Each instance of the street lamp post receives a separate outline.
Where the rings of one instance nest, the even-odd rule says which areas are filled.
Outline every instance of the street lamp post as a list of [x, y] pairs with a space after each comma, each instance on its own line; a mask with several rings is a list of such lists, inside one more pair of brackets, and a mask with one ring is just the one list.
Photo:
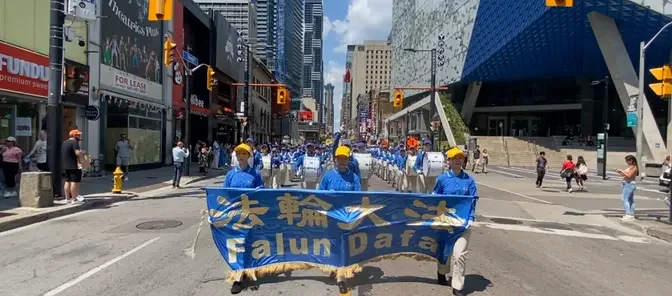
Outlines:
[[[430, 130], [431, 128], [431, 121], [434, 117], [437, 112], [435, 98], [436, 100], [436, 84], [437, 52], [436, 48], [428, 49], [420, 49], [407, 48], [403, 51], [414, 52], [430, 52], [431, 56], [430, 73], [430, 108], [428, 122], [430, 122]], [[432, 150], [436, 152], [436, 142], [434, 139], [436, 135], [433, 133], [431, 137], [432, 145]]]
[[[644, 82], [645, 60], [645, 52], [651, 44], [664, 30], [672, 24], [672, 22], [670, 22], [665, 25], [647, 42], [640, 42], [638, 84], [638, 92], [636, 108], [637, 115], [636, 130], [636, 155], [637, 161], [642, 162], [643, 146], [643, 120], [644, 92]], [[642, 175], [641, 171], [639, 175]]]

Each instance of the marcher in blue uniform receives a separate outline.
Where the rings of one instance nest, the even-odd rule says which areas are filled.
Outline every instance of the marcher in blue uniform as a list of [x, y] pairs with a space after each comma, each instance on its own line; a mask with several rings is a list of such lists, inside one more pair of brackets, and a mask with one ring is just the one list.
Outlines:
[[[231, 169], [227, 174], [223, 186], [226, 188], [248, 188], [252, 189], [257, 188], [264, 188], [264, 184], [261, 176], [256, 169], [248, 165], [248, 159], [253, 152], [252, 148], [246, 144], [239, 144], [234, 150], [238, 159], [239, 165]], [[244, 274], [233, 283], [231, 290], [231, 294], [239, 294], [243, 289], [242, 282], [244, 278]]]
[[255, 146], [255, 142], [254, 138], [250, 137], [246, 139], [246, 144], [252, 149], [253, 153], [253, 166], [257, 171], [261, 171], [263, 168], [262, 154], [256, 149], [254, 148]]
[[[477, 189], [475, 181], [463, 169], [463, 164], [465, 160], [465, 155], [463, 151], [456, 147], [449, 150], [446, 154], [449, 161], [450, 169], [439, 176], [435, 187], [432, 194], [441, 195], [458, 195], [477, 196]], [[450, 274], [452, 278], [450, 285], [453, 289], [453, 294], [457, 296], [462, 296], [467, 295], [463, 292], [465, 276], [467, 247], [470, 236], [470, 229], [467, 229], [455, 243], [454, 245], [450, 263], [445, 265], [438, 264], [437, 276], [437, 280], [440, 285], [449, 285], [445, 274]], [[472, 214], [469, 223], [473, 223], [473, 212]]]
[[[349, 169], [358, 176], [360, 176], [359, 164], [357, 160], [351, 155], [350, 156], [350, 160], [348, 166]], [[334, 152], [334, 156], [335, 156], [335, 152], [337, 148], [341, 137], [341, 133], [337, 132], [334, 139], [334, 143], [332, 147], [332, 151]], [[344, 139], [341, 144], [342, 145], [347, 147], [350, 149], [352, 149], [350, 142], [350, 140], [346, 139]]]
[[318, 188], [320, 190], [343, 191], [361, 191], [361, 185], [360, 178], [349, 169], [350, 157], [350, 148], [343, 146], [339, 146], [334, 153], [334, 161], [335, 165], [333, 169], [328, 170], [323, 177]]

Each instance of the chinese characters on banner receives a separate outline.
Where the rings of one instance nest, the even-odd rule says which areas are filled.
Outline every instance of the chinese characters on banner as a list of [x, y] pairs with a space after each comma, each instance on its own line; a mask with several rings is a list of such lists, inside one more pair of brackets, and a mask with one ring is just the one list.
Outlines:
[[477, 197], [469, 196], [446, 196], [402, 193], [348, 192], [261, 189], [257, 190], [207, 187], [207, 205], [214, 241], [221, 254], [234, 271], [258, 268], [274, 264], [304, 263], [329, 266], [337, 268], [346, 267], [381, 256], [405, 253], [419, 254], [436, 259], [444, 265], [450, 256], [454, 242], [470, 226], [473, 219]]

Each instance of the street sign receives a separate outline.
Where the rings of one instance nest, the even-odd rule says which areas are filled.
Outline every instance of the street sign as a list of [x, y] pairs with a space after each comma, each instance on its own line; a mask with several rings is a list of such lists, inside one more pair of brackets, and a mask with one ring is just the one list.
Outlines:
[[183, 51], [183, 59], [189, 63], [194, 65], [198, 65], [199, 63], [199, 59], [187, 51]]
[[635, 112], [627, 112], [626, 120], [627, 126], [628, 127], [636, 127], [637, 125], [637, 113]]

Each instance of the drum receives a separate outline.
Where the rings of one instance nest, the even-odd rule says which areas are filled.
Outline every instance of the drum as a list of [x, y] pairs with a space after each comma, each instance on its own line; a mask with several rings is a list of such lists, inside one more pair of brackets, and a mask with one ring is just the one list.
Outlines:
[[417, 159], [417, 155], [408, 155], [407, 161], [406, 163], [405, 172], [407, 176], [416, 176], [418, 175], [415, 169], [414, 168], [415, 163]]
[[440, 152], [426, 152], [423, 158], [423, 175], [426, 177], [437, 177], [444, 172], [444, 164], [445, 160], [444, 158], [444, 154]]
[[271, 176], [272, 164], [272, 160], [271, 155], [262, 156], [263, 169], [261, 170], [262, 177], [266, 178]]
[[306, 182], [317, 182], [320, 174], [320, 161], [318, 157], [309, 157], [305, 156], [302, 164], [304, 180]]
[[[239, 165], [238, 159], [236, 156], [236, 151], [232, 152], [231, 162], [231, 166], [234, 167], [238, 167]], [[255, 166], [254, 165], [254, 158], [252, 154], [248, 159], [248, 165], [251, 167]]]
[[355, 153], [351, 156], [358, 161], [360, 173], [360, 178], [363, 179], [368, 179], [372, 171], [372, 165], [373, 159], [371, 155], [372, 154], [364, 153]]

